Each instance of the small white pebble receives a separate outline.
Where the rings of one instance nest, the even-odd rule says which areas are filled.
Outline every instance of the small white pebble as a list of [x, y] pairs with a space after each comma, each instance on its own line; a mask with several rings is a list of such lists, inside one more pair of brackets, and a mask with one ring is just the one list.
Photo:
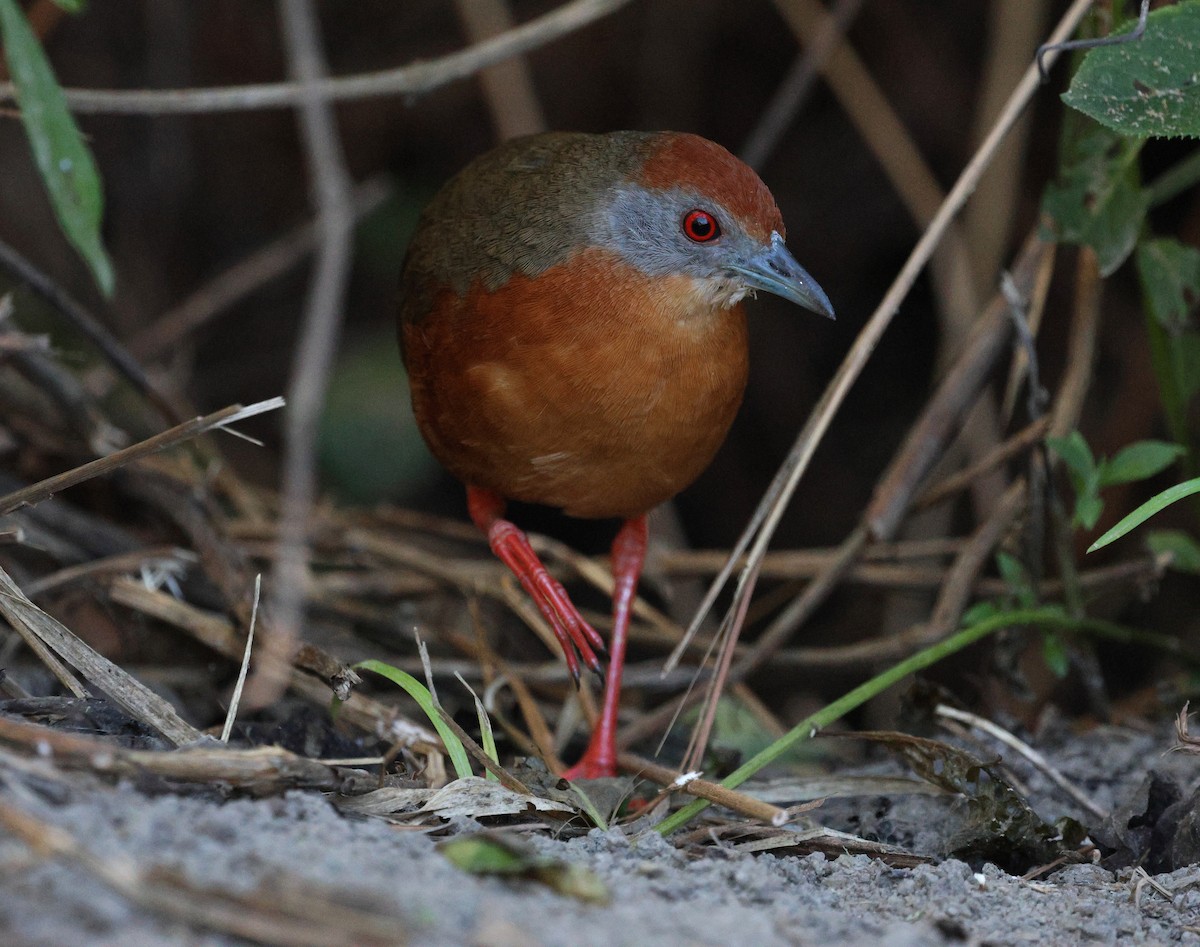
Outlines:
[[973, 874], [973, 878], [980, 889], [985, 889], [987, 886], [987, 877], [982, 873], [977, 872]]
[[36, 744], [36, 751], [39, 756], [44, 757], [49, 757], [53, 755], [53, 750], [49, 742], [42, 740], [38, 740]]

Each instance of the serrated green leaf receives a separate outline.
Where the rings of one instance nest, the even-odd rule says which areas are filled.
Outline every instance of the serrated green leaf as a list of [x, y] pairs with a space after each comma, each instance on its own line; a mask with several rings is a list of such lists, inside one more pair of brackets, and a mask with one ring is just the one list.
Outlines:
[[1145, 440], [1128, 445], [1122, 449], [1112, 458], [1101, 463], [1099, 470], [1099, 481], [1101, 487], [1138, 481], [1154, 476], [1171, 466], [1186, 450], [1178, 444], [1153, 440]]
[[88, 265], [99, 287], [105, 295], [111, 295], [114, 285], [114, 273], [100, 236], [103, 202], [101, 180], [91, 154], [67, 108], [65, 98], [42, 48], [15, 0], [0, 0], [0, 40], [19, 103], [22, 121], [41, 177], [63, 232]]
[[1173, 557], [1169, 567], [1179, 571], [1200, 574], [1200, 541], [1186, 532], [1179, 530], [1162, 530], [1151, 532], [1147, 538], [1147, 546], [1155, 554], [1170, 553]]
[[1043, 211], [1053, 219], [1056, 238], [1060, 241], [1090, 246], [1096, 251], [1102, 276], [1109, 276], [1124, 262], [1135, 247], [1149, 203], [1148, 196], [1141, 186], [1137, 158], [1143, 141], [1125, 138], [1103, 128], [1093, 128], [1090, 132], [1070, 141], [1058, 182], [1047, 186], [1043, 200]]
[[1047, 632], [1043, 634], [1042, 650], [1043, 658], [1048, 668], [1057, 678], [1062, 679], [1066, 677], [1070, 668], [1070, 660], [1069, 653], [1060, 635], [1054, 632]]
[[1200, 478], [1195, 478], [1165, 490], [1144, 503], [1122, 519], [1092, 544], [1088, 549], [1088, 553], [1100, 549], [1118, 539], [1166, 507], [1186, 497], [1200, 492]]
[[[1200, 86], [1197, 81], [1200, 70], [1200, 4], [1191, 1], [1162, 7], [1150, 14], [1144, 35], [1138, 40], [1095, 48], [1088, 52], [1063, 98], [1067, 104], [1120, 133], [1137, 137], [1164, 136], [1200, 136]], [[1133, 24], [1127, 22], [1113, 33], [1128, 32]]]

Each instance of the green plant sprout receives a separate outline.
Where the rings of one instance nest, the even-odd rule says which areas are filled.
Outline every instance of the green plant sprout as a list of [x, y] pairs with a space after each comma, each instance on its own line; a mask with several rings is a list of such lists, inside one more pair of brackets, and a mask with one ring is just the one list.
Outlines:
[[1140, 481], [1156, 475], [1169, 467], [1185, 452], [1185, 448], [1176, 444], [1153, 440], [1138, 441], [1122, 449], [1112, 458], [1095, 458], [1089, 446], [1078, 431], [1073, 431], [1064, 438], [1047, 438], [1047, 444], [1062, 460], [1067, 468], [1075, 494], [1075, 504], [1071, 522], [1075, 526], [1090, 530], [1095, 526], [1103, 510], [1103, 501], [1100, 497], [1100, 490], [1107, 487]]

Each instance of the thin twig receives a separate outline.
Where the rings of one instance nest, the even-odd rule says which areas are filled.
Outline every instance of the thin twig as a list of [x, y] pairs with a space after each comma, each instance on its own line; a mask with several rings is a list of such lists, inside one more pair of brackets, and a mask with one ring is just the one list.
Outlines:
[[286, 685], [290, 652], [300, 637], [304, 617], [308, 556], [308, 525], [317, 490], [315, 453], [318, 424], [342, 324], [344, 298], [350, 271], [353, 225], [349, 204], [352, 187], [339, 138], [332, 103], [321, 99], [314, 90], [326, 72], [314, 0], [279, 0], [279, 12], [289, 71], [306, 94], [297, 107], [319, 237], [317, 256], [310, 283], [299, 343], [294, 356], [289, 385], [289, 411], [286, 419], [280, 516], [279, 558], [275, 565], [270, 633], [265, 638], [258, 664], [247, 688], [251, 704], [263, 707], [278, 698]]
[[1044, 417], [1035, 421], [1000, 444], [991, 452], [974, 463], [930, 487], [913, 502], [913, 509], [923, 509], [948, 499], [963, 489], [984, 471], [997, 468], [1012, 458], [1026, 452], [1043, 439], [1049, 427], [1049, 419]]
[[[65, 90], [68, 106], [76, 113], [166, 114], [199, 113], [294, 107], [313, 100], [329, 103], [383, 96], [415, 96], [467, 77], [484, 68], [552, 42], [626, 5], [631, 0], [574, 0], [553, 11], [485, 42], [431, 61], [418, 62], [398, 68], [338, 78], [325, 78], [313, 83], [287, 82], [202, 89], [157, 90]], [[15, 89], [11, 83], [0, 84], [0, 104], [16, 104]]]
[[621, 771], [636, 776], [643, 776], [664, 787], [674, 790], [681, 791], [773, 826], [782, 826], [789, 820], [788, 811], [743, 793], [737, 792], [689, 773], [681, 773], [627, 752], [618, 755], [618, 766]]
[[[257, 250], [249, 256], [211, 278], [129, 340], [129, 349], [137, 357], [148, 360], [166, 354], [192, 333], [232, 306], [296, 266], [312, 252], [317, 242], [317, 229], [315, 221], [310, 220]], [[357, 223], [381, 206], [393, 191], [389, 182], [380, 176], [357, 185], [351, 198], [351, 211]]]
[[5, 242], [0, 239], [0, 265], [24, 283], [61, 315], [94, 345], [107, 361], [141, 393], [165, 419], [177, 424], [181, 420], [167, 398], [157, 390], [139, 363], [122, 344], [99, 320], [52, 279]]
[[35, 504], [67, 488], [124, 466], [135, 460], [164, 450], [211, 430], [223, 428], [240, 420], [283, 407], [284, 401], [280, 398], [275, 398], [245, 407], [234, 405], [209, 415], [188, 421], [136, 444], [11, 493], [0, 498], [0, 516], [23, 507]]
[[761, 169], [777, 146], [784, 133], [806, 101], [815, 81], [838, 43], [842, 42], [851, 25], [861, 10], [864, 0], [837, 0], [833, 9], [812, 40], [798, 56], [773, 95], [755, 127], [740, 150], [741, 159], [752, 168]]
[[[527, 61], [522, 57], [514, 57], [480, 70], [479, 78], [497, 135], [501, 140], [546, 131], [547, 124], [534, 87], [532, 74]], [[513, 18], [507, 0], [455, 0], [455, 10], [470, 42], [476, 44], [503, 34], [513, 28]]]
[[1144, 35], [1147, 24], [1150, 0], [1142, 0], [1138, 20], [1132, 30], [1123, 34], [1045, 44], [1038, 48], [1036, 58], [1041, 80], [1044, 82], [1048, 80], [1048, 66], [1044, 61], [1051, 52], [1057, 54], [1063, 51], [1094, 48], [1103, 46], [1121, 44], [1136, 41]]

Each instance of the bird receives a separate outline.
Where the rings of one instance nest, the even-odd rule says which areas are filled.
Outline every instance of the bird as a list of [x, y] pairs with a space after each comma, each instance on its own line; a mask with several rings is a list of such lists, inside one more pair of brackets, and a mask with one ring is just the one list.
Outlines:
[[[748, 331], [742, 300], [763, 290], [833, 319], [829, 298], [786, 248], [783, 218], [769, 189], [754, 171], [719, 144], [691, 133], [619, 131], [606, 133], [550, 132], [510, 140], [477, 157], [445, 184], [422, 212], [406, 253], [400, 278], [399, 337], [416, 423], [432, 454], [466, 487], [468, 514], [553, 629], [577, 687], [581, 663], [605, 680], [603, 706], [583, 757], [561, 775], [570, 780], [616, 776], [619, 697], [630, 617], [648, 545], [647, 513], [691, 484], [708, 465], [725, 438], [741, 403], [748, 378]], [[563, 586], [546, 570], [523, 531], [504, 516], [508, 500], [554, 507], [571, 517], [622, 521], [612, 545], [613, 617], [609, 646], [576, 609]], [[608, 650], [607, 675], [599, 658]]]

